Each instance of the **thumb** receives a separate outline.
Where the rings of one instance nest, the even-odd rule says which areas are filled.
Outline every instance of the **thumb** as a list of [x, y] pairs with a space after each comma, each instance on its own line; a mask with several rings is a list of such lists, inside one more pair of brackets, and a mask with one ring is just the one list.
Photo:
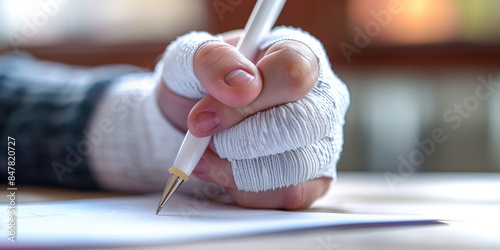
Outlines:
[[258, 69], [253, 63], [237, 51], [235, 47], [229, 44], [221, 42], [209, 42], [202, 45], [197, 51], [194, 58], [194, 72], [203, 87], [209, 94], [220, 102], [231, 107], [241, 107], [249, 104], [258, 96], [262, 88], [262, 79]]

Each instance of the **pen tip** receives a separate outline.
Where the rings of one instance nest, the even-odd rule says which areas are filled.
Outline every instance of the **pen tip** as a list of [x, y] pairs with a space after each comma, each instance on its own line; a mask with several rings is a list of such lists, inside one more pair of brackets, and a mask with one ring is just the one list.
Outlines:
[[158, 214], [173, 194], [183, 182], [184, 180], [179, 176], [173, 173], [172, 172], [169, 180], [158, 205], [158, 208], [156, 214]]

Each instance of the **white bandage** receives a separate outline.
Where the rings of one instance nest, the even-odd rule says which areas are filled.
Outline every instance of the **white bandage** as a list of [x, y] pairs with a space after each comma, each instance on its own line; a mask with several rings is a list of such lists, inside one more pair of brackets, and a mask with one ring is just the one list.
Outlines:
[[[336, 165], [342, 149], [344, 116], [349, 104], [349, 94], [347, 88], [334, 74], [322, 45], [319, 41], [307, 33], [295, 28], [280, 27], [275, 29], [268, 40], [262, 45], [261, 50], [281, 40], [294, 40], [303, 43], [313, 51], [319, 61], [319, 74], [317, 83], [308, 95], [298, 101], [272, 108], [266, 111], [257, 113], [238, 124], [214, 136], [214, 144], [219, 155], [223, 158], [227, 158], [231, 163], [236, 184], [239, 190], [251, 191], [255, 192], [285, 187], [320, 177], [336, 177]], [[179, 38], [169, 46], [162, 61], [155, 70], [158, 77], [163, 72], [163, 79], [169, 88], [178, 94], [190, 98], [201, 98], [207, 94], [194, 75], [193, 62], [196, 51], [203, 43], [210, 41], [222, 41], [222, 37], [215, 37], [203, 32], [192, 32]]]
[[203, 44], [207, 42], [214, 41], [223, 42], [222, 36], [214, 36], [205, 32], [197, 32], [193, 31], [177, 38], [177, 39], [168, 46], [161, 60], [157, 65], [155, 69], [155, 73], [157, 76], [161, 76], [165, 84], [174, 92], [182, 96], [193, 99], [200, 99], [208, 94], [196, 77], [194, 73], [193, 66], [194, 56], [198, 48]]
[[347, 88], [334, 74], [322, 45], [319, 41], [307, 33], [297, 29], [280, 27], [273, 31], [268, 41], [262, 45], [262, 50], [281, 40], [294, 40], [303, 43], [313, 51], [319, 61], [319, 74], [317, 83], [308, 95], [298, 101], [275, 107], [266, 111], [260, 112], [246, 119], [240, 123], [214, 136], [214, 144], [219, 155], [223, 158], [227, 158], [231, 163], [236, 184], [239, 190], [251, 191], [255, 192], [285, 187], [321, 177], [336, 177], [336, 165], [342, 149], [344, 116], [349, 104], [349, 96]]

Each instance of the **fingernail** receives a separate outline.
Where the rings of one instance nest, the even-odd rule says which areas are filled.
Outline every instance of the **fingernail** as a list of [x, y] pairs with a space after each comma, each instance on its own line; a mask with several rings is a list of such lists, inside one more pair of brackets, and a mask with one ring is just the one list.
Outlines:
[[255, 77], [247, 72], [241, 69], [236, 69], [231, 71], [224, 77], [224, 81], [225, 81], [227, 85], [232, 86], [245, 84], [253, 80]]
[[207, 165], [204, 159], [202, 157], [200, 160], [193, 171], [199, 173], [203, 174], [204, 173], [206, 172], [207, 166]]
[[210, 131], [216, 128], [220, 123], [220, 118], [216, 113], [212, 112], [200, 112], [196, 117], [195, 121], [197, 130], [202, 133], [205, 133]]

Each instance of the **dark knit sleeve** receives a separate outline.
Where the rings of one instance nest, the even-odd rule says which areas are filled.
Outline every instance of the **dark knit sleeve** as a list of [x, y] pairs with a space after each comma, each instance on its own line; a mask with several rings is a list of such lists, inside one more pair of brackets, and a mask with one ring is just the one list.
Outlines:
[[86, 127], [103, 94], [116, 78], [125, 74], [141, 70], [130, 66], [106, 66], [94, 68], [74, 67], [56, 63], [37, 60], [26, 54], [9, 54], [0, 57], [0, 129], [3, 150], [0, 155], [1, 166], [0, 177], [0, 183], [6, 184], [8, 180], [7, 153], [8, 139], [15, 140], [15, 154], [15, 185], [27, 184], [32, 185], [54, 185], [80, 189], [99, 189], [98, 185], [89, 168], [87, 158], [93, 149], [93, 145], [86, 137]]

